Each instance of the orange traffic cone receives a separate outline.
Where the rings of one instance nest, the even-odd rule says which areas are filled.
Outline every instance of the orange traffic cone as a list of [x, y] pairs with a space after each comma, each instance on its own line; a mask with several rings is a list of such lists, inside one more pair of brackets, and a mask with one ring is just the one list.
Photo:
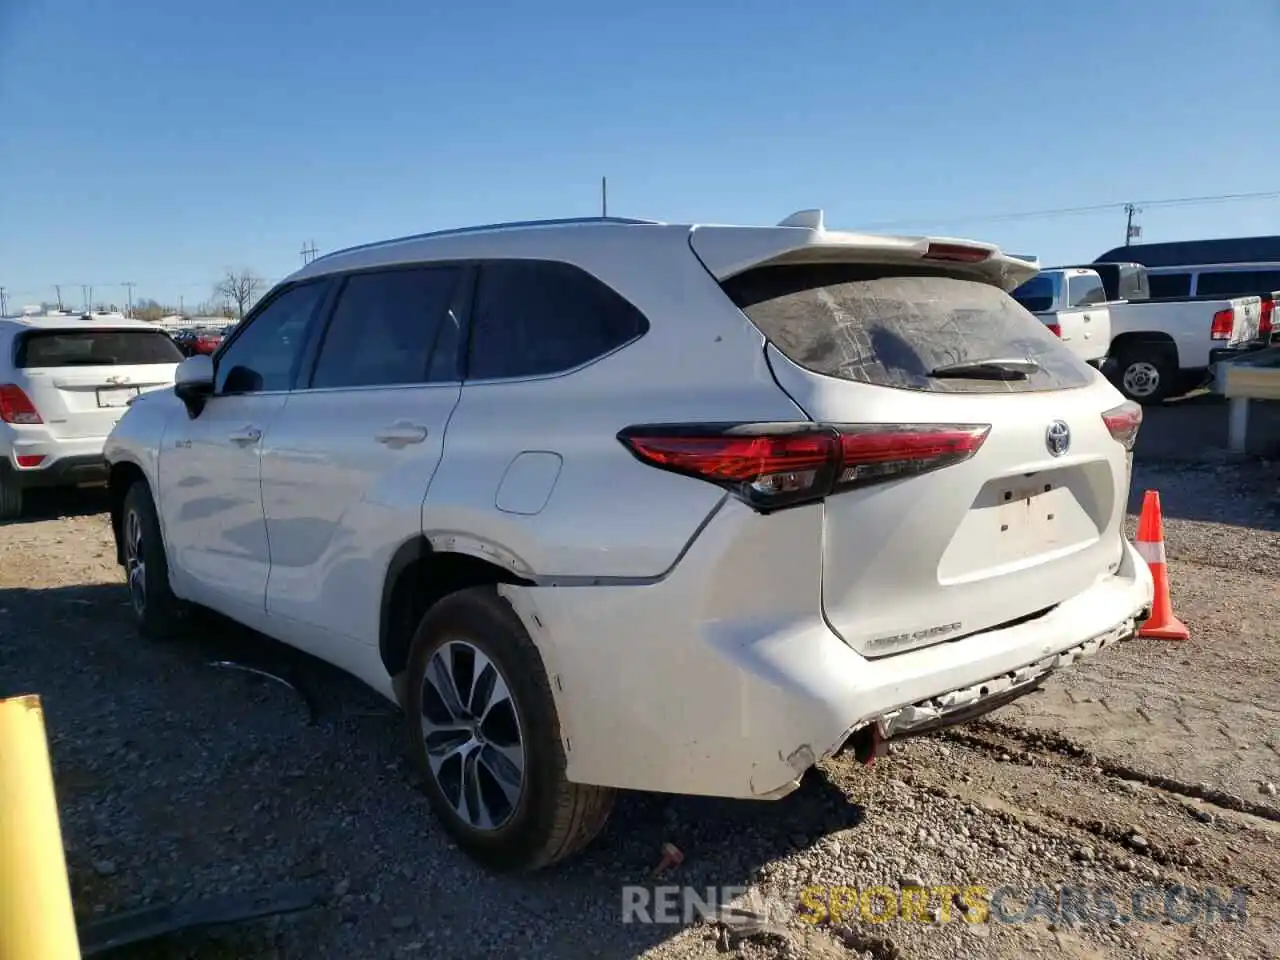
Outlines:
[[1154, 583], [1154, 593], [1152, 615], [1139, 629], [1138, 637], [1176, 641], [1189, 641], [1189, 629], [1173, 614], [1163, 535], [1160, 499], [1157, 491], [1149, 490], [1145, 493], [1137, 531], [1135, 546], [1138, 552], [1148, 563]]

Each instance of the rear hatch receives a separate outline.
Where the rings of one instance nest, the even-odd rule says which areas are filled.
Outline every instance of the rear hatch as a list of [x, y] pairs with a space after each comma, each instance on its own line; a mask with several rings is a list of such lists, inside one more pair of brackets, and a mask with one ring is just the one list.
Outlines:
[[[838, 492], [824, 501], [822, 602], [827, 621], [851, 646], [868, 656], [891, 654], [1038, 617], [1118, 569], [1123, 554], [1122, 525], [1129, 481], [1129, 453], [1102, 417], [1123, 400], [1099, 374], [1072, 354], [1034, 316], [1003, 291], [1019, 281], [994, 264], [984, 276], [974, 269], [890, 255], [881, 262], [819, 262], [811, 250], [804, 258], [784, 257], [718, 277], [724, 290], [764, 336], [766, 357], [779, 384], [815, 422], [890, 429], [935, 425], [990, 430], [974, 455], [944, 467]], [[702, 260], [716, 274], [714, 254]]]
[[177, 364], [183, 359], [181, 352], [165, 331], [140, 328], [92, 328], [34, 329], [20, 334], [15, 345], [15, 365], [19, 370], [19, 383], [53, 436], [64, 439], [105, 437], [120, 418], [129, 401], [140, 393], [172, 385]]

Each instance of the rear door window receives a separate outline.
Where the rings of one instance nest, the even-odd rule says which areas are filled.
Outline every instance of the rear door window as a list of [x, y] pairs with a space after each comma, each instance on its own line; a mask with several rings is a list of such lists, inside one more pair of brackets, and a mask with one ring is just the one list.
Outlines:
[[[761, 267], [730, 279], [723, 286], [729, 296], [772, 343], [792, 361], [818, 374], [880, 386], [943, 393], [999, 393], [1053, 390], [1085, 386], [1093, 381], [1093, 370], [1069, 351], [1041, 322], [1003, 290], [980, 281], [956, 278], [932, 269], [839, 264]], [[938, 368], [996, 359], [1031, 359], [1039, 366], [1022, 380], [967, 379], [934, 376]]]
[[161, 331], [139, 330], [48, 330], [25, 332], [19, 341], [14, 364], [20, 368], [52, 368], [78, 366], [109, 366], [175, 364], [183, 360], [182, 352], [168, 335]]
[[1012, 294], [1013, 298], [1028, 310], [1034, 313], [1052, 312], [1056, 304], [1061, 282], [1059, 273], [1038, 275], [1014, 290]]
[[1093, 274], [1081, 274], [1072, 276], [1068, 280], [1068, 304], [1074, 308], [1083, 308], [1097, 305], [1107, 301], [1105, 288], [1100, 278]]
[[377, 386], [458, 380], [459, 322], [450, 309], [461, 271], [456, 266], [391, 270], [351, 275], [341, 290], [322, 344], [310, 386], [314, 388]]
[[1191, 282], [1191, 272], [1181, 272], [1179, 273], [1149, 274], [1148, 279], [1150, 298], [1154, 299], [1184, 297], [1190, 296]]

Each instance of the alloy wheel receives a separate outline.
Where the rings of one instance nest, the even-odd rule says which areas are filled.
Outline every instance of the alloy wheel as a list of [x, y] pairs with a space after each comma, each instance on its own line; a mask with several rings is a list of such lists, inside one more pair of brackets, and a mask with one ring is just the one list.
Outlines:
[[444, 642], [432, 655], [425, 670], [422, 691], [422, 730], [430, 771], [445, 798], [459, 818], [476, 831], [495, 831], [507, 823], [518, 807], [526, 783], [526, 752], [520, 715], [507, 683], [494, 661], [469, 641], [454, 639]]

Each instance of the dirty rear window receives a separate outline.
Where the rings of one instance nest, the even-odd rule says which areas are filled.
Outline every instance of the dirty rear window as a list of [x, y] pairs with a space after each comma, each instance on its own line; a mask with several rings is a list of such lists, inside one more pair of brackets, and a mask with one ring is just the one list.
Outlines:
[[[1046, 329], [1040, 321], [1001, 289], [975, 280], [958, 279], [931, 269], [839, 264], [811, 264], [756, 268], [723, 283], [726, 293], [764, 335], [790, 360], [818, 374], [885, 387], [945, 393], [997, 393], [1041, 391], [1080, 387], [1092, 383], [1093, 371]], [[1010, 358], [1034, 360], [1040, 367], [1018, 381], [940, 377], [930, 375], [938, 367]]]
[[23, 335], [17, 345], [15, 365], [20, 368], [51, 368], [75, 366], [173, 364], [182, 362], [183, 354], [170, 337], [162, 331], [136, 330], [64, 330], [60, 331], [31, 331]]

